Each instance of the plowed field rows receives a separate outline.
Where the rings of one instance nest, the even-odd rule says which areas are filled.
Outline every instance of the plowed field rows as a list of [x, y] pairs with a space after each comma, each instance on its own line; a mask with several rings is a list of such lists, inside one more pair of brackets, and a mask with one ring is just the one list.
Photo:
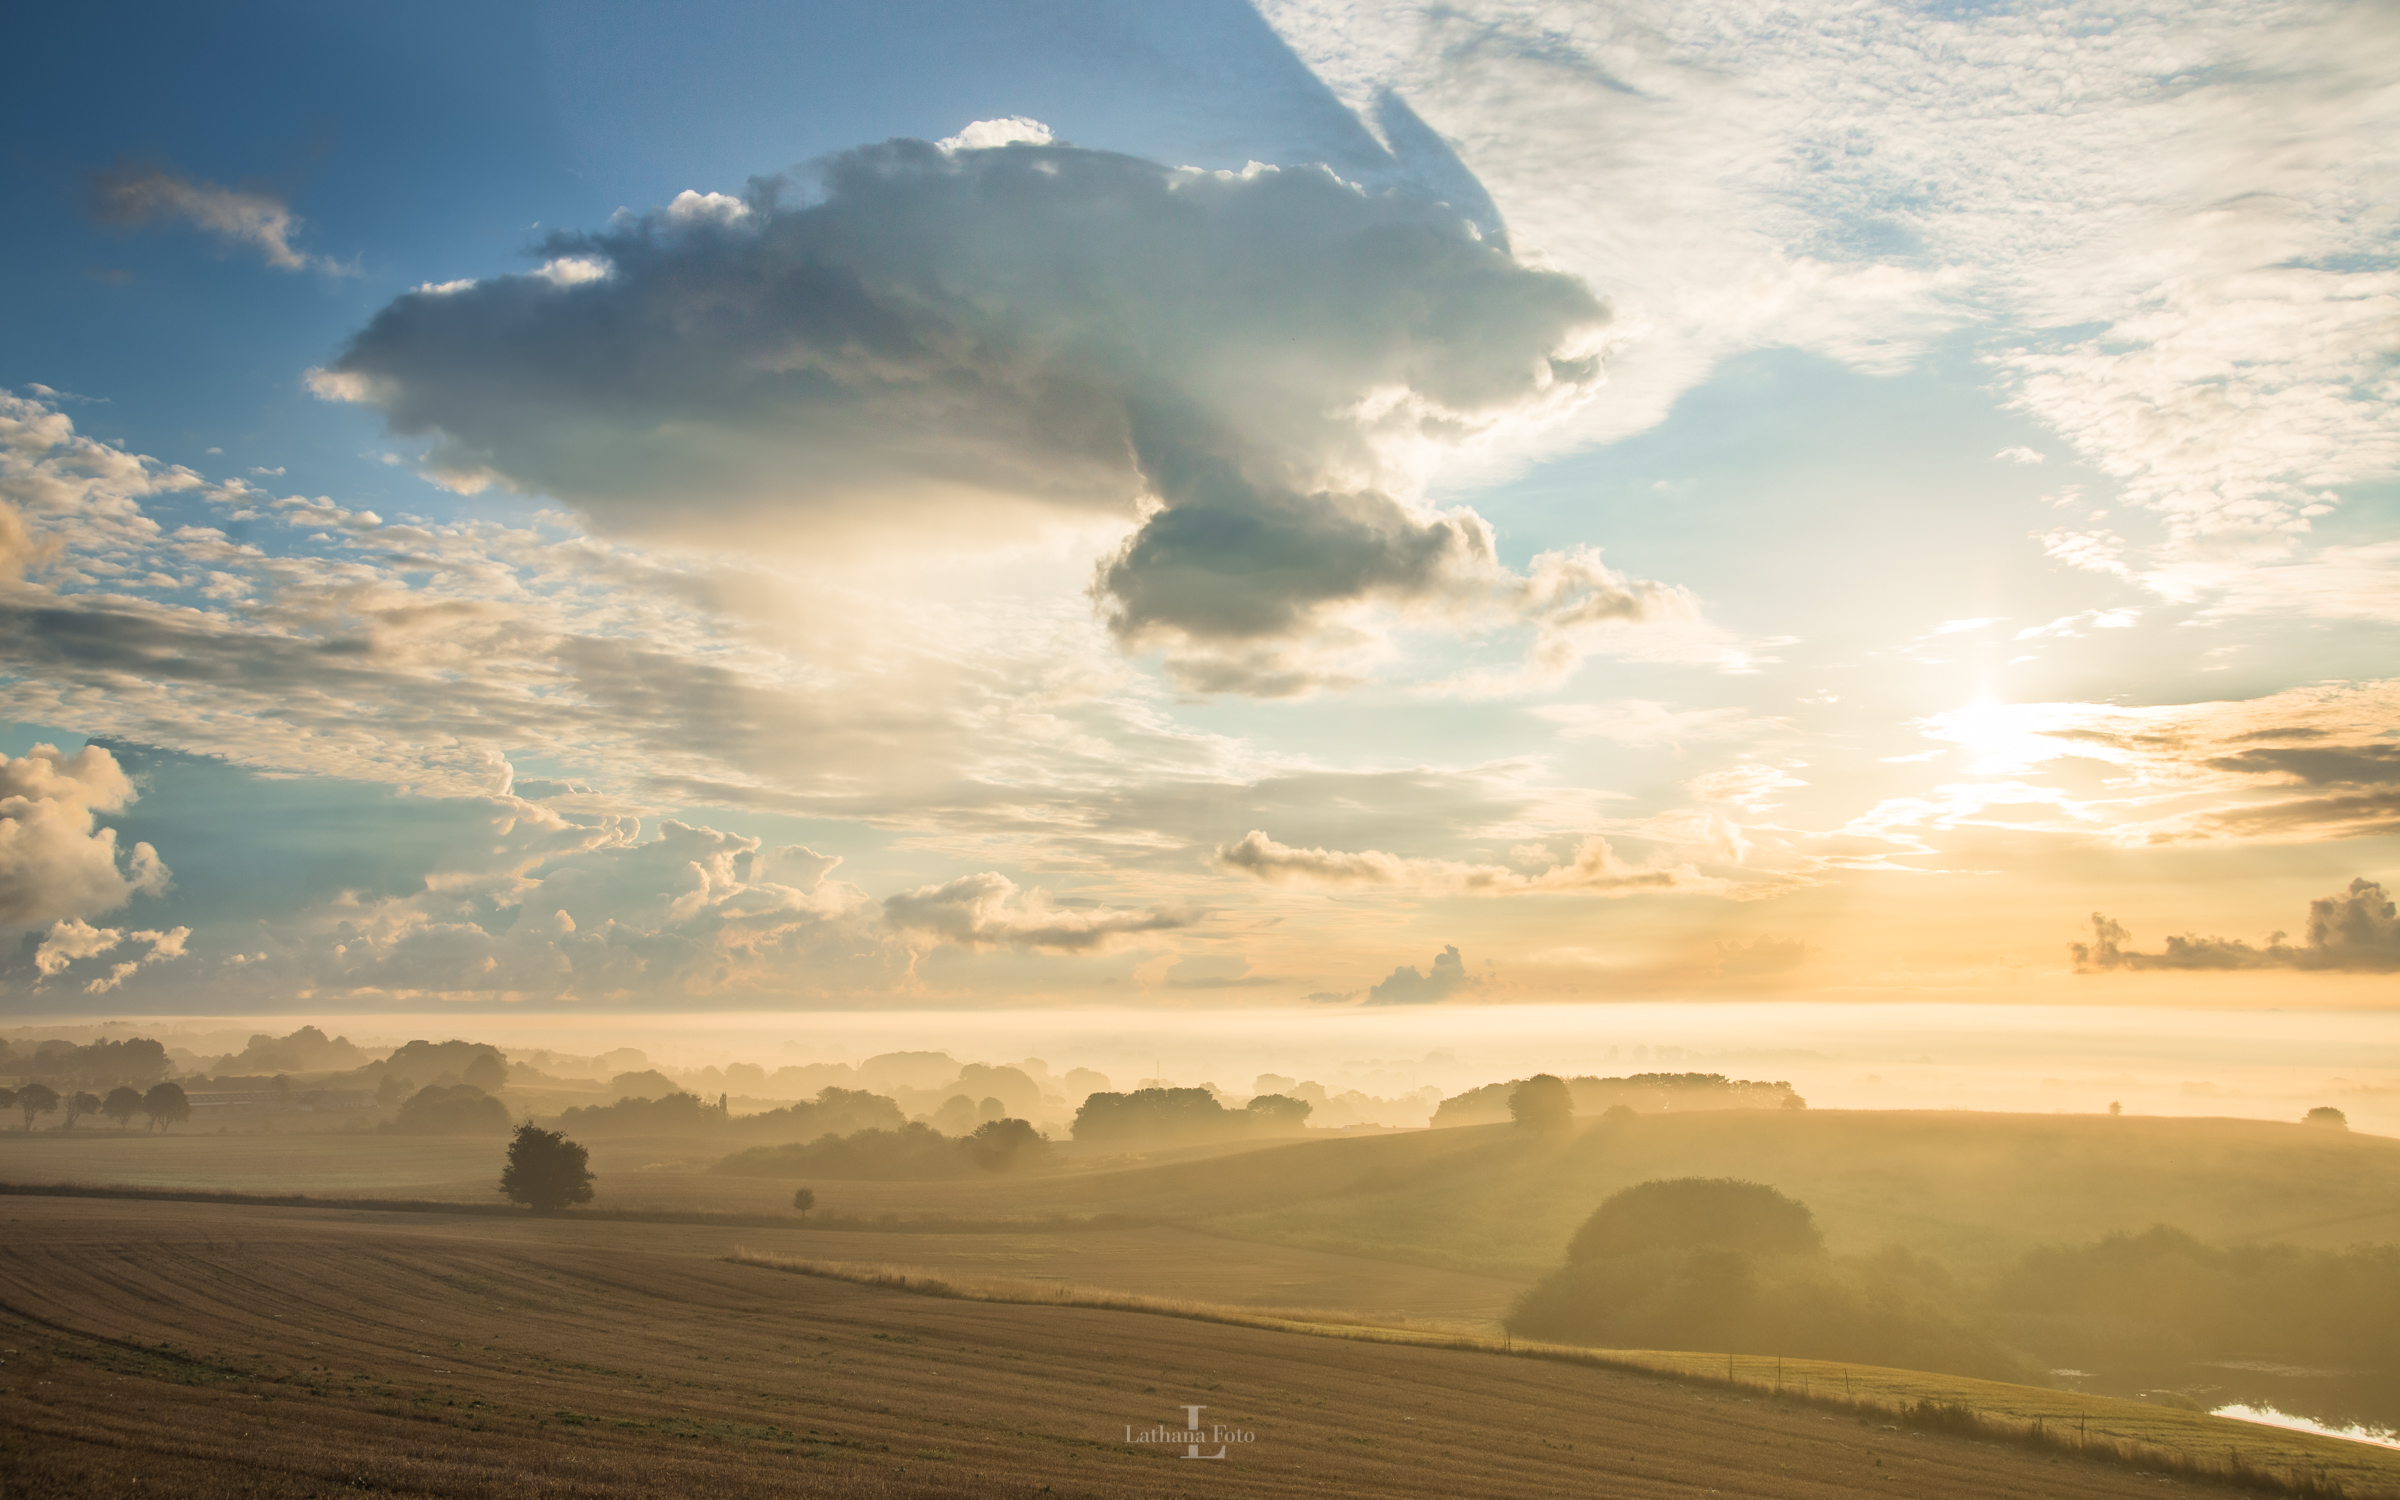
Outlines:
[[[2227, 1492], [1965, 1439], [1905, 1434], [1641, 1375], [1460, 1352], [1333, 1340], [1137, 1314], [940, 1300], [726, 1263], [685, 1247], [500, 1232], [478, 1221], [223, 1206], [18, 1199], [0, 1217], [0, 1494], [35, 1495], [707, 1495], [1514, 1496], [2087, 1497]], [[1183, 1446], [1128, 1443], [1127, 1431], [1179, 1424], [1188, 1404], [1252, 1435], [1220, 1461], [1189, 1462]]]

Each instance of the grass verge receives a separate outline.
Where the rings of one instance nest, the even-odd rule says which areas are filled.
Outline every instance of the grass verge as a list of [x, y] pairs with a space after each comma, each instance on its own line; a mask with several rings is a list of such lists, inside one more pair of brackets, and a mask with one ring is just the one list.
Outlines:
[[2162, 1474], [2313, 1500], [2400, 1500], [2400, 1451], [2127, 1400], [1898, 1369], [1751, 1355], [1605, 1350], [1494, 1339], [1422, 1325], [1371, 1323], [1347, 1313], [1297, 1308], [1266, 1311], [1057, 1282], [959, 1275], [899, 1265], [811, 1260], [737, 1248], [729, 1262], [943, 1298], [1133, 1312], [1317, 1336], [1412, 1344], [1639, 1372], [1851, 1416], [1865, 1424], [1978, 1438]]

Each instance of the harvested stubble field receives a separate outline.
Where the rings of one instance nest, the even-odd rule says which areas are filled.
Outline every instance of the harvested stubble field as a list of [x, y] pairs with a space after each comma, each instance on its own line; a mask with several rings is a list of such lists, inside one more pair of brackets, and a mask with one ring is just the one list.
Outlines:
[[[1347, 1341], [1125, 1312], [938, 1299], [728, 1262], [668, 1228], [103, 1200], [15, 1199], [0, 1205], [1, 1481], [8, 1496], [120, 1494], [291, 1497], [354, 1490], [433, 1495], [1457, 1495], [2060, 1497], [2228, 1493], [2221, 1489], [1962, 1438], [1901, 1433], [1638, 1373], [1409, 1345]], [[1183, 1448], [1128, 1443], [1126, 1431], [1176, 1423], [1188, 1403], [1255, 1436], [1219, 1464], [1183, 1461]]]

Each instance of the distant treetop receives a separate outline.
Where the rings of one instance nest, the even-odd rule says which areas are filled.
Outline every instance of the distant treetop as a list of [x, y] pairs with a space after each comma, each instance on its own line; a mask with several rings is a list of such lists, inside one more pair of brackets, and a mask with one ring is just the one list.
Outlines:
[[1729, 1250], [1765, 1254], [1807, 1254], [1820, 1249], [1823, 1239], [1807, 1206], [1766, 1185], [1734, 1178], [1684, 1178], [1651, 1180], [1622, 1190], [1607, 1198], [1580, 1227], [1568, 1246], [1569, 1263], [1662, 1250]]

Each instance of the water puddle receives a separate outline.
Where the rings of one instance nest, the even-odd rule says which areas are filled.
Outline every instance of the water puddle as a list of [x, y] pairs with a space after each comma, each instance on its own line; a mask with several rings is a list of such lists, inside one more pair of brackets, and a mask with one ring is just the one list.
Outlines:
[[2270, 1406], [2232, 1404], [2214, 1408], [2213, 1414], [2253, 1423], [2321, 1435], [2400, 1450], [2400, 1434], [2390, 1429], [2359, 1426], [2337, 1427], [2306, 1417], [2289, 1414]]

